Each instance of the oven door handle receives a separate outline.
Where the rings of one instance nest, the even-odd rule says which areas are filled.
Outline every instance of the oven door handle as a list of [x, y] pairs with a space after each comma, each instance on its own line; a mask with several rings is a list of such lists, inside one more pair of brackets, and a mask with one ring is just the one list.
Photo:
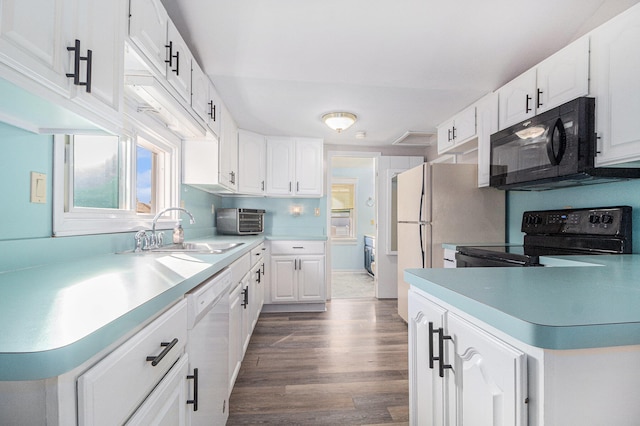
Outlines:
[[547, 148], [547, 154], [551, 165], [555, 166], [559, 165], [565, 152], [566, 146], [566, 132], [562, 121], [559, 117], [554, 124], [548, 137], [546, 146]]

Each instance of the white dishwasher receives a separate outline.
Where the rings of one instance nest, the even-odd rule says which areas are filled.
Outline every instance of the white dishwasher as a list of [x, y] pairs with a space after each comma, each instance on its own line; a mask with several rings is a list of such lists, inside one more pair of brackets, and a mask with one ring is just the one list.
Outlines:
[[229, 302], [227, 294], [231, 284], [231, 274], [229, 270], [225, 269], [207, 280], [187, 294], [188, 318], [188, 338], [186, 350], [189, 355], [189, 368], [190, 374], [188, 378], [192, 380], [189, 391], [189, 397], [191, 425], [202, 425], [225, 424], [228, 417], [228, 368], [229, 334]]

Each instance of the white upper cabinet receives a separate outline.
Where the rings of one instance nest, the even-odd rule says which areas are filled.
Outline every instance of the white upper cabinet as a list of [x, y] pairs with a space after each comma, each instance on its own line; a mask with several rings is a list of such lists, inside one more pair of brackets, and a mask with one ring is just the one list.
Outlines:
[[267, 137], [267, 195], [286, 196], [304, 196], [315, 197], [322, 196], [323, 190], [323, 143], [321, 139], [278, 137]]
[[168, 20], [168, 26], [167, 37], [168, 41], [167, 56], [167, 81], [173, 86], [185, 102], [191, 103], [191, 67], [192, 55], [185, 42], [172, 21]]
[[130, 0], [130, 11], [129, 34], [131, 39], [155, 68], [161, 75], [166, 76], [167, 44], [167, 33], [169, 18], [167, 13], [159, 0]]
[[443, 123], [437, 128], [438, 142], [438, 153], [452, 152], [454, 148], [459, 146], [476, 136], [476, 107], [474, 105], [462, 111], [449, 120]]
[[295, 146], [295, 156], [296, 160], [295, 165], [295, 194], [299, 196], [322, 196], [323, 191], [323, 141], [319, 139], [301, 138], [297, 138]]
[[78, 0], [75, 7], [77, 24], [77, 37], [81, 43], [81, 56], [89, 56], [88, 51], [92, 51], [89, 59], [80, 61], [80, 66], [77, 71], [88, 85], [75, 86], [76, 94], [78, 102], [85, 103], [88, 108], [107, 113], [114, 111], [118, 112], [122, 110], [124, 71], [124, 46], [126, 7], [125, 0], [102, 1], [98, 0]]
[[596, 157], [596, 165], [601, 166], [640, 160], [640, 127], [637, 122], [640, 115], [640, 56], [639, 52], [640, 40], [640, 4], [628, 10], [597, 29], [592, 34], [591, 60], [592, 72], [592, 94], [596, 99], [596, 131], [598, 138], [598, 153]]
[[484, 187], [489, 186], [490, 180], [490, 135], [498, 131], [498, 96], [495, 92], [487, 95], [476, 103], [477, 119], [477, 129], [478, 181], [478, 187]]
[[285, 195], [283, 196], [293, 195], [293, 183], [295, 171], [295, 145], [291, 138], [283, 137], [267, 137], [267, 195]]
[[502, 129], [581, 96], [586, 96], [589, 92], [589, 37], [585, 36], [556, 53], [539, 64], [505, 85], [498, 90], [499, 98], [499, 128]]
[[221, 133], [219, 149], [219, 182], [228, 189], [233, 192], [237, 192], [238, 186], [238, 129], [234, 119], [224, 105], [221, 112]]
[[196, 61], [192, 60], [191, 64], [192, 68], [191, 97], [191, 106], [197, 115], [207, 126], [211, 130], [215, 136], [219, 136], [220, 130], [220, 100], [215, 88], [207, 76]]
[[[67, 0], [35, 0], [31, 1], [19, 0], [9, 1], [5, 0], [0, 3], [0, 60], [12, 68], [29, 76], [39, 83], [44, 84], [61, 94], [68, 96], [73, 81], [65, 75], [72, 72], [73, 62], [69, 60], [73, 53], [68, 51], [66, 46], [73, 47], [74, 37], [69, 20], [69, 15], [65, 15]], [[34, 9], [40, 12], [34, 15]]]
[[[40, 94], [44, 90], [62, 96], [60, 103], [76, 112], [80, 112], [103, 123], [115, 124], [115, 128], [121, 127], [120, 112], [122, 107], [124, 40], [126, 17], [125, 0], [118, 0], [106, 2], [95, 0], [5, 0], [0, 2], [0, 61], [17, 73], [8, 77], [29, 90]], [[64, 102], [70, 99], [74, 102], [69, 104]], [[31, 82], [37, 83], [39, 87], [32, 86]]]
[[239, 130], [238, 137], [238, 191], [243, 194], [254, 195], [264, 195], [266, 187], [266, 141], [264, 136], [244, 130]]

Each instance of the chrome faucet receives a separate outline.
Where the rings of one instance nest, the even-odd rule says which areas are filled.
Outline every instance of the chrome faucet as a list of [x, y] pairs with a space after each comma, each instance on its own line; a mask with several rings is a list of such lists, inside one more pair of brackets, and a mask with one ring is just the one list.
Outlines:
[[154, 217], [152, 223], [152, 227], [151, 234], [149, 237], [151, 241], [150, 244], [150, 248], [156, 248], [161, 246], [163, 242], [162, 235], [156, 235], [156, 225], [159, 218], [167, 212], [174, 210], [181, 211], [189, 215], [190, 219], [190, 224], [195, 224], [195, 220], [193, 216], [190, 212], [183, 208], [179, 207], [169, 207], [157, 213]]

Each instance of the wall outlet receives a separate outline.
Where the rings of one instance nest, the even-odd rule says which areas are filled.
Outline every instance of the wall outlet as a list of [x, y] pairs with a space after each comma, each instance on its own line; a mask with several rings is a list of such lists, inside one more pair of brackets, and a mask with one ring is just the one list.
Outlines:
[[314, 214], [316, 215], [314, 216], [320, 216], [320, 208], [315, 208]]
[[185, 201], [183, 200], [181, 200], [180, 205], [180, 207], [184, 209], [185, 207]]
[[373, 219], [371, 219], [370, 222], [371, 225], [375, 225], [375, 220]]
[[215, 206], [213, 203], [211, 206], [211, 213], [214, 214], [215, 214]]

